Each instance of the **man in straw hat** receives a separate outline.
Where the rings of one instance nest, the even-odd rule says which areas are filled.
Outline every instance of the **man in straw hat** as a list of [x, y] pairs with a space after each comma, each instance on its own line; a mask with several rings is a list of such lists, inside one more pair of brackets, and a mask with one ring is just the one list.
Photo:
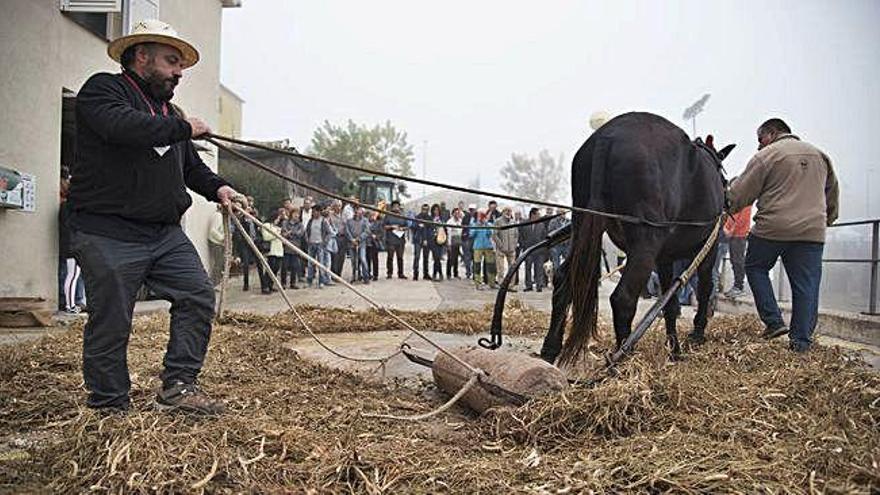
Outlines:
[[161, 408], [211, 414], [223, 412], [224, 403], [208, 398], [196, 384], [207, 349], [214, 312], [214, 291], [196, 250], [181, 228], [179, 219], [192, 203], [187, 187], [212, 201], [225, 204], [241, 196], [202, 162], [191, 141], [211, 131], [204, 121], [194, 117], [186, 118], [170, 102], [184, 70], [199, 61], [197, 49], [179, 37], [171, 26], [155, 19], [139, 22], [130, 34], [110, 43], [107, 54], [123, 66], [120, 74], [98, 73], [89, 78], [77, 95], [77, 156], [70, 193], [73, 254], [83, 269], [90, 306], [89, 318], [84, 330], [83, 355], [83, 374], [89, 393], [87, 404], [95, 409], [126, 410], [129, 405], [130, 380], [127, 365], [127, 350], [135, 298], [142, 283], [171, 303], [171, 326], [157, 404]]

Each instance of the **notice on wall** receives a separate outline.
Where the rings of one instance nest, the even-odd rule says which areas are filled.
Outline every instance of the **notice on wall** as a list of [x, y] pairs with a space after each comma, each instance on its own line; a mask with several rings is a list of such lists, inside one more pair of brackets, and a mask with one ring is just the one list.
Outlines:
[[33, 174], [21, 173], [22, 196], [21, 200], [22, 206], [22, 211], [29, 212], [35, 212], [36, 208], [36, 176], [32, 175]]

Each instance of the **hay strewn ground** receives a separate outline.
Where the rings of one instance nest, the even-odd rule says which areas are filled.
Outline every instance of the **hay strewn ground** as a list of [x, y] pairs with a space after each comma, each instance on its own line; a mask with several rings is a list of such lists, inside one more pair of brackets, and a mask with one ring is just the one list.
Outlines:
[[[404, 414], [424, 411], [438, 404], [427, 402], [414, 390], [371, 384], [357, 377], [305, 362], [280, 345], [301, 332], [290, 315], [277, 319], [237, 313], [216, 328], [202, 382], [207, 390], [228, 400], [231, 412], [220, 418], [197, 418], [153, 412], [150, 406], [166, 338], [167, 318], [139, 319], [130, 345], [134, 410], [125, 416], [100, 416], [82, 407], [79, 329], [28, 345], [0, 348], [0, 492], [156, 491], [263, 492], [438, 492], [674, 491], [679, 492], [871, 492], [880, 488], [880, 377], [836, 349], [819, 349], [804, 357], [788, 353], [781, 342], [768, 344], [755, 337], [760, 329], [752, 318], [719, 317], [712, 321], [709, 344], [692, 352], [684, 363], [668, 364], [660, 332], [653, 331], [620, 369], [621, 375], [592, 389], [576, 389], [563, 398], [548, 399], [476, 418], [456, 408], [431, 422], [411, 424], [363, 418], [361, 412], [390, 411]], [[365, 331], [390, 328], [377, 313], [305, 308], [307, 318], [321, 331]], [[490, 314], [482, 310], [442, 313], [404, 313], [418, 327], [471, 333], [484, 331]], [[529, 334], [546, 326], [545, 314], [514, 307], [510, 333]]]

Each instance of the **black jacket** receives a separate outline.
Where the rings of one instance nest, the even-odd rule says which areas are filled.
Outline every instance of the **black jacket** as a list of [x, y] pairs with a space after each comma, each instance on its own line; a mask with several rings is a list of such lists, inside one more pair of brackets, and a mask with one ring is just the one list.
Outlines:
[[[472, 216], [469, 211], [464, 211], [462, 219], [462, 225], [470, 225], [471, 219], [472, 221]], [[470, 228], [462, 228], [462, 243], [470, 239]]]
[[415, 225], [411, 228], [412, 236], [412, 244], [423, 244], [427, 245], [430, 239], [434, 236], [436, 231], [434, 226], [419, 222], [422, 221], [432, 221], [432, 217], [426, 213], [418, 213], [415, 218]]
[[[546, 239], [548, 233], [547, 222], [542, 222], [519, 227], [519, 244], [524, 250]], [[540, 249], [536, 253], [541, 256], [545, 256], [547, 253], [547, 249]]]
[[73, 225], [75, 229], [128, 241], [147, 241], [153, 239], [165, 226], [179, 224], [181, 216], [193, 204], [186, 187], [215, 202], [217, 189], [227, 183], [210, 170], [199, 157], [190, 139], [191, 127], [169, 104], [165, 116], [162, 102], [152, 98], [146, 85], [135, 73], [127, 72], [134, 85], [122, 74], [98, 73], [89, 78], [78, 93], [76, 109], [77, 123], [77, 148], [69, 199], [74, 210]]

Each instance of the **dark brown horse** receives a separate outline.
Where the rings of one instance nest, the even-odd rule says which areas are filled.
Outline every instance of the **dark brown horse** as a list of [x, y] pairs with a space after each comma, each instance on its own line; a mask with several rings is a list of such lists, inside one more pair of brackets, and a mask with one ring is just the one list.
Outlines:
[[[628, 113], [615, 118], [598, 129], [579, 150], [573, 159], [571, 180], [573, 205], [619, 215], [614, 218], [578, 212], [573, 213], [571, 250], [554, 278], [553, 304], [550, 328], [541, 351], [541, 357], [552, 363], [561, 353], [561, 362], [570, 362], [579, 356], [596, 332], [602, 236], [606, 231], [614, 243], [628, 255], [621, 279], [610, 298], [616, 340], [618, 348], [629, 336], [639, 297], [652, 271], [656, 268], [664, 292], [673, 284], [673, 261], [693, 258], [708, 239], [723, 208], [725, 183], [721, 162], [734, 146], [729, 146], [719, 152], [701, 141], [691, 141], [684, 131], [662, 117], [647, 113]], [[702, 343], [707, 322], [712, 285], [712, 270], [717, 250], [714, 245], [698, 269], [698, 307], [690, 339]], [[663, 309], [668, 339], [673, 357], [680, 354], [675, 322], [681, 311], [677, 299], [673, 296]], [[573, 305], [573, 325], [563, 347], [562, 342], [569, 305]]]

